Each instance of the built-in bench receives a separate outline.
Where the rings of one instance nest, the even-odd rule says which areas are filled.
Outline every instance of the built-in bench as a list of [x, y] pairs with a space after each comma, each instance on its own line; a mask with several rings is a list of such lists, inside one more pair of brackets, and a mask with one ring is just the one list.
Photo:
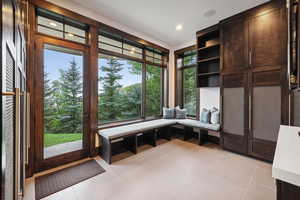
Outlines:
[[[207, 136], [207, 131], [211, 130], [217, 132], [221, 129], [219, 124], [209, 124], [203, 123], [199, 121], [190, 119], [158, 119], [144, 122], [140, 122], [133, 124], [119, 126], [117, 127], [109, 128], [98, 131], [99, 136], [100, 135], [102, 143], [102, 157], [107, 163], [111, 164], [112, 152], [112, 143], [117, 140], [123, 139], [123, 143], [126, 149], [130, 151], [135, 154], [137, 153], [138, 139], [138, 135], [143, 132], [143, 141], [153, 146], [156, 146], [156, 141], [158, 137], [166, 139], [171, 141], [171, 136], [170, 127], [178, 124], [184, 126], [184, 140], [189, 140], [192, 136], [193, 128], [197, 128], [201, 130], [198, 133], [198, 138], [200, 146], [204, 141]], [[165, 129], [162, 131], [160, 130]]]

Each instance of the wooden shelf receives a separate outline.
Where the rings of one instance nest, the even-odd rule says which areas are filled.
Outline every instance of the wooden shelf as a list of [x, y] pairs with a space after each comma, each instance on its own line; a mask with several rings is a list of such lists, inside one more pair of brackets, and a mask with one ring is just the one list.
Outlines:
[[220, 84], [220, 50], [221, 45], [219, 28], [218, 24], [208, 28], [197, 32], [197, 47], [198, 45], [197, 54], [198, 59], [197, 62], [197, 88], [208, 87], [218, 87]]
[[199, 73], [198, 76], [209, 76], [218, 75], [221, 73], [219, 72], [209, 72], [207, 73]]
[[220, 56], [217, 56], [213, 57], [206, 59], [199, 60], [198, 63], [202, 63], [212, 61], [221, 59], [220, 58]]
[[202, 51], [213, 48], [221, 46], [219, 45], [221, 44], [217, 44], [209, 46], [206, 47], [198, 48], [199, 51]]

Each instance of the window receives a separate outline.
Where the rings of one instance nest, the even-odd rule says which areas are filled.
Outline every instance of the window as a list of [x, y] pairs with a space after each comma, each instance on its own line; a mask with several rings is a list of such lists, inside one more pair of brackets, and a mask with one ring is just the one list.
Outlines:
[[162, 89], [163, 91], [162, 82], [162, 68], [155, 66], [151, 65], [147, 65], [146, 68], [146, 116], [156, 116], [161, 115], [162, 97]]
[[112, 56], [105, 55], [101, 54], [99, 57], [99, 69], [98, 96], [99, 100], [98, 111], [98, 119], [100, 124], [127, 120], [141, 118], [142, 87], [142, 63], [137, 62], [124, 59]]
[[98, 101], [98, 123], [101, 125], [107, 123], [111, 123], [138, 119], [149, 118], [161, 115], [162, 106], [164, 101], [163, 97], [164, 89], [164, 66], [167, 65], [167, 53], [154, 48], [149, 47], [119, 35], [114, 32], [110, 32], [105, 29], [99, 31], [98, 41], [99, 53], [99, 62]]
[[106, 31], [100, 30], [99, 32], [98, 41], [98, 45], [100, 50], [103, 50], [119, 54], [120, 54], [121, 57], [123, 55], [142, 60], [144, 59], [143, 54], [143, 48], [145, 51], [145, 61], [150, 64], [155, 65], [159, 65], [159, 66], [163, 65], [166, 66], [167, 64], [167, 57], [166, 53], [154, 48], [143, 45], [134, 41], [129, 40], [119, 35], [111, 33]]
[[86, 43], [86, 31], [88, 28], [88, 26], [84, 24], [71, 19], [66, 17], [41, 8], [37, 8], [37, 28], [38, 32], [52, 36], [81, 43]]
[[178, 68], [194, 65], [197, 63], [197, 57], [196, 52], [197, 54], [196, 50], [188, 50], [190, 51], [186, 51], [177, 58], [177, 66]]
[[158, 50], [151, 48], [147, 48], [146, 51], [146, 60], [152, 63], [158, 64], [162, 64], [163, 60], [162, 62], [163, 59], [162, 56], [162, 52]]
[[195, 46], [193, 46], [180, 50], [178, 50], [175, 54], [177, 59], [176, 61], [177, 67], [176, 72], [177, 70], [177, 78], [178, 84], [176, 90], [178, 94], [179, 95], [176, 95], [178, 105], [182, 107], [187, 109], [187, 114], [192, 117], [196, 117], [197, 103], [197, 92], [196, 79], [197, 67], [196, 69], [197, 63], [197, 52]]
[[189, 67], [191, 68], [187, 68], [183, 69], [183, 107], [187, 109], [187, 114], [191, 116], [196, 116], [196, 67]]
[[123, 38], [120, 36], [101, 31], [98, 38], [98, 42], [99, 48], [105, 50], [116, 53], [121, 54], [135, 58], [139, 59], [143, 59], [143, 53], [142, 46], [139, 44], [133, 41], [127, 40]]

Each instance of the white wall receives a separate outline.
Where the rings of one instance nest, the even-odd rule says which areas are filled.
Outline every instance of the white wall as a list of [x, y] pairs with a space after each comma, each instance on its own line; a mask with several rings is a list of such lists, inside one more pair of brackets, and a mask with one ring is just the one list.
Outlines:
[[214, 87], [212, 88], [200, 88], [200, 113], [203, 108], [212, 109], [210, 108], [215, 107], [219, 109], [220, 109], [220, 88], [218, 87]]

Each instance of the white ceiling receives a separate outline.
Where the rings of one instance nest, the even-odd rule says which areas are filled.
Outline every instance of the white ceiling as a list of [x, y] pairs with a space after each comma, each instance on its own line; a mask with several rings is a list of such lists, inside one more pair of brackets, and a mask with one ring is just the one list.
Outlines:
[[[195, 32], [214, 24], [223, 19], [268, 1], [269, 0], [66, 0], [79, 4], [84, 7], [98, 13], [103, 16], [118, 23], [126, 26], [133, 30], [151, 37], [152, 38], [166, 43], [169, 47], [174, 49], [190, 42], [191, 44], [195, 39]], [[177, 24], [182, 24], [184, 28], [180, 31], [175, 30]], [[217, 11], [215, 15], [208, 17], [206, 15], [214, 14], [214, 10]]]

